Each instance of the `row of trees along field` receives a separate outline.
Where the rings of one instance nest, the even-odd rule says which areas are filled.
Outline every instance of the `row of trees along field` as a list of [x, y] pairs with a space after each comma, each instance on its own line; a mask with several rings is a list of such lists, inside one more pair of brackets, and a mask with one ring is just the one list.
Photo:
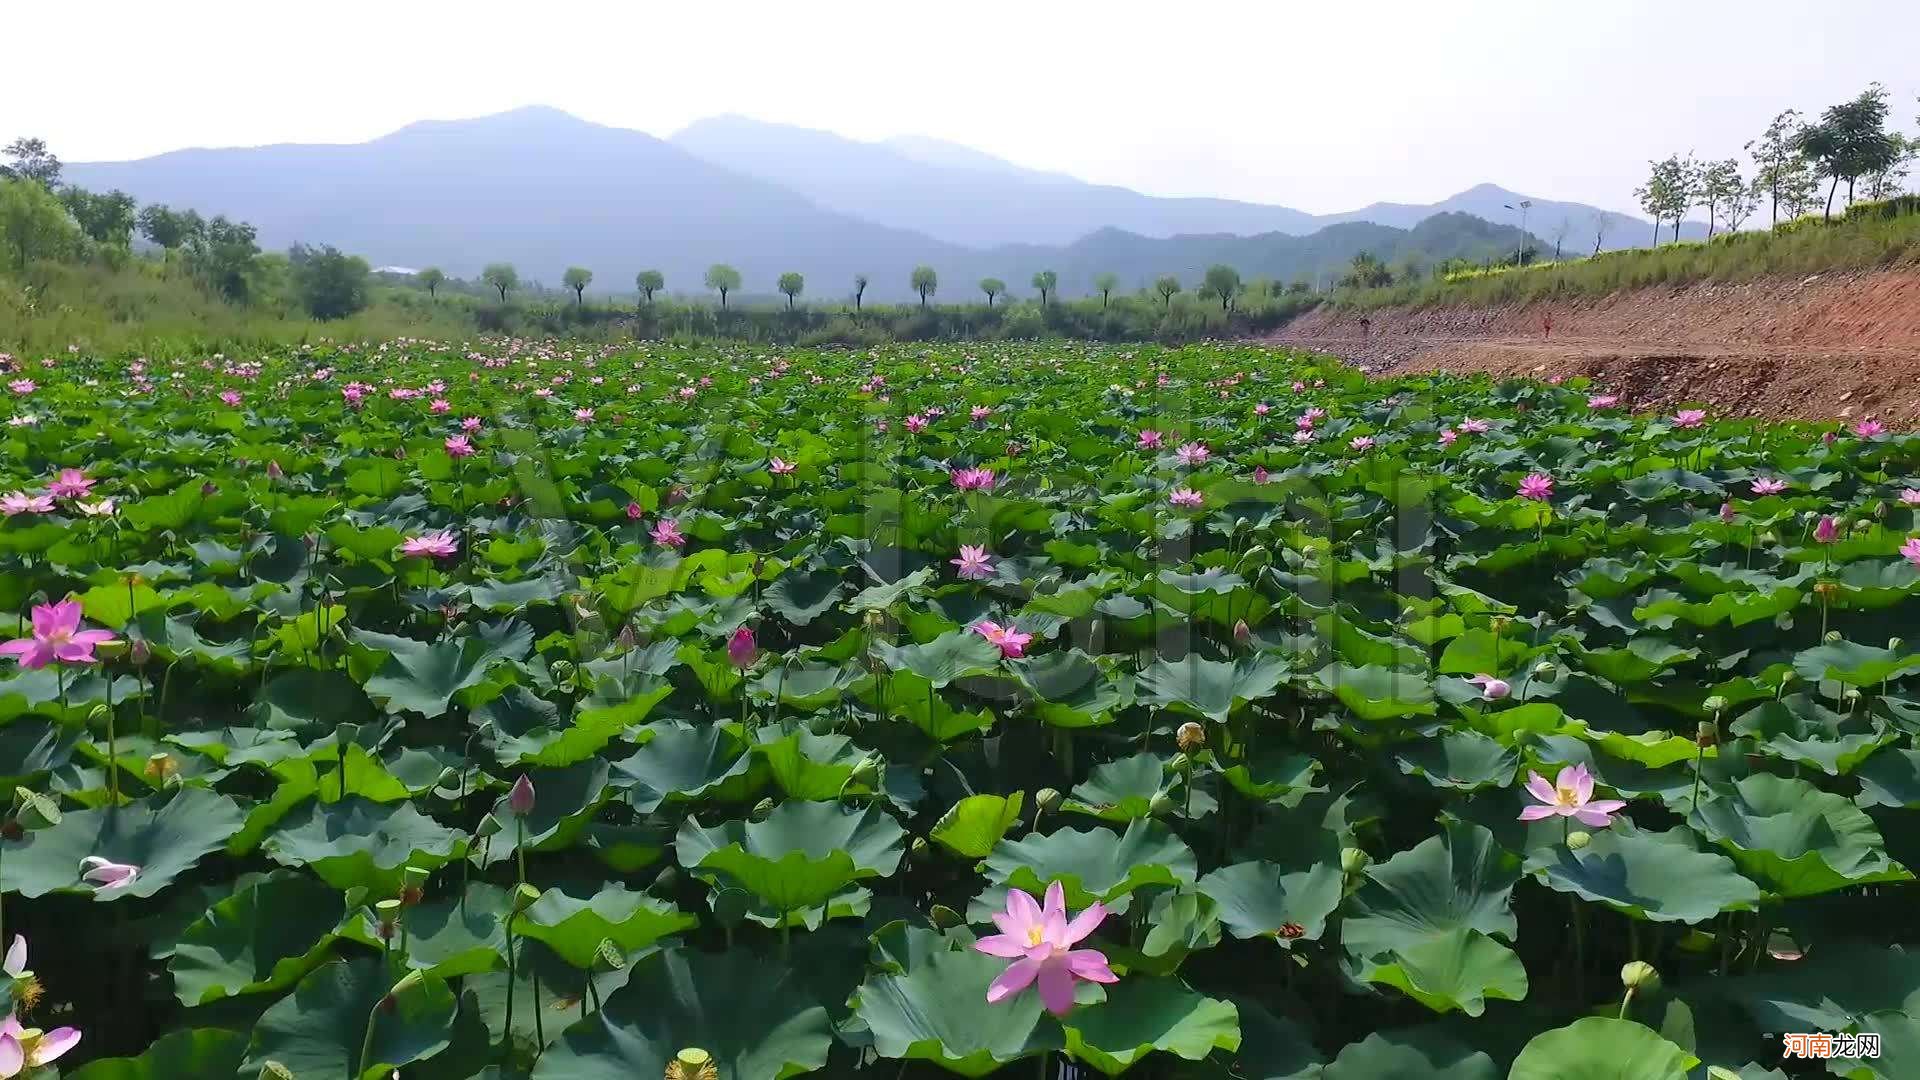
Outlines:
[[0, 236], [15, 271], [23, 273], [34, 260], [84, 260], [119, 265], [131, 258], [135, 234], [157, 247], [163, 261], [181, 266], [211, 292], [234, 304], [246, 304], [269, 282], [288, 277], [299, 304], [316, 319], [338, 319], [362, 310], [368, 303], [369, 268], [364, 260], [327, 246], [293, 245], [284, 257], [262, 253], [254, 225], [158, 204], [141, 205], [123, 191], [97, 193], [61, 182], [62, 164], [41, 139], [20, 138], [4, 148], [5, 163], [0, 165]]
[[1920, 155], [1920, 139], [1888, 128], [1891, 109], [1887, 90], [1877, 81], [1855, 98], [1829, 107], [1810, 120], [1795, 108], [1777, 114], [1759, 138], [1744, 144], [1752, 166], [1746, 170], [1738, 157], [1704, 161], [1691, 153], [1651, 161], [1648, 180], [1634, 192], [1642, 210], [1654, 220], [1653, 246], [1659, 245], [1662, 223], [1671, 223], [1673, 241], [1679, 241], [1682, 218], [1695, 208], [1706, 212], [1709, 239], [1717, 229], [1736, 231], [1765, 203], [1773, 225], [1821, 210], [1822, 218], [1830, 218], [1843, 180], [1847, 203], [1885, 200], [1903, 192], [1911, 165]]

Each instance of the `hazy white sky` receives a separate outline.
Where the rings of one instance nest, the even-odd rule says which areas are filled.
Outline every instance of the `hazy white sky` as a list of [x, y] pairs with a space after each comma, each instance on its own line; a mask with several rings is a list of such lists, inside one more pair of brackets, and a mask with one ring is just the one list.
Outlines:
[[1042, 1], [1035, 3], [762, 3], [751, 0], [468, 3], [90, 0], [61, 6], [0, 0], [0, 23], [11, 43], [0, 101], [0, 140], [39, 134], [66, 160], [122, 159], [185, 147], [364, 140], [418, 119], [471, 117], [526, 104], [550, 104], [598, 122], [666, 135], [698, 117], [729, 111], [871, 139], [910, 132], [954, 140], [1024, 164], [1162, 194], [1230, 196], [1330, 213], [1380, 199], [1425, 203], [1486, 180], [1531, 194], [1628, 209], [1647, 158], [1677, 151], [1732, 155], [1784, 106], [1816, 111], [1881, 79], [1894, 93], [1897, 126], [1912, 134], [1920, 107], [1920, 1], [1852, 0], [1836, 12], [1790, 0], [1514, 0], [1185, 3]]

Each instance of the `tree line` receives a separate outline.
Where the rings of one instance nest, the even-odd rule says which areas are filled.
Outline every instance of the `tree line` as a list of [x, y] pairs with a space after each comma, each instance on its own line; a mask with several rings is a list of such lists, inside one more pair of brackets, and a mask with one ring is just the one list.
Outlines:
[[1828, 107], [1813, 119], [1790, 107], [1774, 117], [1760, 136], [1744, 145], [1753, 167], [1745, 172], [1738, 157], [1703, 161], [1690, 152], [1649, 162], [1649, 177], [1634, 193], [1642, 210], [1653, 219], [1653, 245], [1658, 246], [1663, 223], [1671, 223], [1673, 240], [1678, 241], [1683, 217], [1695, 208], [1706, 211], [1709, 239], [1717, 230], [1736, 231], [1765, 203], [1773, 225], [1821, 210], [1823, 219], [1831, 219], [1835, 198], [1844, 180], [1848, 206], [1858, 197], [1874, 202], [1903, 192], [1912, 162], [1920, 155], [1920, 139], [1887, 128], [1891, 110], [1888, 91], [1877, 81], [1853, 99]]

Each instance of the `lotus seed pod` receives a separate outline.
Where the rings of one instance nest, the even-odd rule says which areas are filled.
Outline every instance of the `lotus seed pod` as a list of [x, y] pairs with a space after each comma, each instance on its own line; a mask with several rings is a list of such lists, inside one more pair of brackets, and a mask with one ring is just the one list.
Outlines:
[[674, 1060], [667, 1065], [663, 1080], [718, 1080], [718, 1070], [716, 1064], [705, 1050], [696, 1048], [687, 1048], [679, 1051]]
[[541, 893], [539, 889], [532, 885], [524, 882], [517, 887], [514, 897], [514, 908], [516, 913], [522, 912], [540, 899]]
[[1842, 641], [1842, 636], [1838, 630], [1829, 630], [1823, 636], [1823, 642], [1830, 644], [1835, 644]]
[[409, 865], [403, 868], [403, 884], [409, 888], [424, 888], [429, 876], [429, 871], [417, 866]]
[[600, 942], [596, 950], [598, 961], [605, 963], [610, 969], [619, 970], [626, 968], [626, 960], [612, 940], [604, 937]]
[[1062, 794], [1056, 789], [1050, 787], [1041, 789], [1035, 795], [1035, 804], [1043, 812], [1052, 812], [1058, 808], [1062, 800]]
[[934, 926], [940, 929], [951, 929], [965, 924], [965, 919], [953, 909], [943, 904], [935, 904], [930, 910], [930, 919]]
[[1711, 713], [1717, 714], [1722, 712], [1727, 708], [1729, 703], [1725, 697], [1720, 695], [1713, 695], [1705, 699], [1702, 704], [1704, 709]]
[[260, 1076], [264, 1080], [297, 1080], [296, 1074], [284, 1064], [273, 1060], [268, 1060], [263, 1065]]
[[1861, 697], [1861, 692], [1858, 687], [1848, 687], [1843, 694], [1843, 698], [1849, 702], [1857, 702]]
[[389, 919], [396, 916], [400, 913], [402, 905], [398, 899], [385, 899], [376, 903], [375, 908], [377, 914], [384, 919]]
[[1591, 834], [1585, 831], [1574, 831], [1569, 833], [1566, 839], [1566, 843], [1569, 850], [1574, 851], [1582, 850], [1590, 844], [1592, 840]]
[[1651, 992], [1658, 989], [1660, 985], [1660, 977], [1656, 969], [1650, 964], [1644, 961], [1632, 961], [1622, 967], [1620, 975], [1623, 986], [1630, 990], [1644, 990]]
[[764, 822], [772, 811], [775, 805], [771, 796], [760, 800], [753, 806], [750, 812], [750, 819], [755, 822]]
[[1362, 849], [1349, 847], [1342, 850], [1341, 855], [1341, 864], [1343, 873], [1349, 876], [1356, 875], [1365, 869], [1370, 863], [1370, 856]]
[[1890, 651], [1899, 651], [1904, 647], [1904, 642], [1902, 638], [1896, 636], [1888, 639], [1887, 649]]
[[150, 754], [143, 768], [144, 775], [150, 779], [163, 782], [177, 773], [179, 765], [168, 752], [161, 751]]
[[1176, 740], [1180, 750], [1189, 754], [1197, 751], [1206, 745], [1206, 734], [1204, 728], [1198, 723], [1191, 720], [1182, 724], [1177, 730]]

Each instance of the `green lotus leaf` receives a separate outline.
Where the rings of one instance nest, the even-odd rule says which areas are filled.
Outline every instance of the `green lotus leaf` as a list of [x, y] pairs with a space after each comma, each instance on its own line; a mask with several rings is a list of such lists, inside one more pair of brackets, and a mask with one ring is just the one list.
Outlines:
[[[1317, 941], [1325, 929], [1327, 920], [1343, 899], [1343, 874], [1338, 863], [1318, 863], [1308, 869], [1291, 871], [1271, 862], [1243, 862], [1217, 869], [1198, 879], [1198, 890], [1216, 902], [1220, 920], [1236, 938], [1267, 938], [1291, 949], [1295, 940]], [[1297, 934], [1282, 933], [1290, 925], [1299, 929]]]
[[1110, 821], [1123, 823], [1149, 815], [1153, 798], [1162, 793], [1167, 771], [1165, 761], [1152, 753], [1142, 753], [1093, 767], [1088, 779], [1073, 789], [1059, 807], [1065, 811], [1087, 814]]
[[873, 655], [890, 671], [909, 671], [928, 681], [936, 689], [943, 688], [955, 680], [967, 675], [990, 673], [998, 669], [1001, 656], [999, 648], [988, 642], [984, 636], [966, 628], [945, 633], [925, 644], [912, 644], [899, 647], [883, 642], [875, 642], [871, 647]]
[[1815, 766], [1831, 776], [1849, 772], [1881, 747], [1897, 739], [1899, 732], [1882, 728], [1866, 729], [1866, 725], [1798, 694], [1785, 700], [1763, 702], [1737, 719], [1728, 729], [1734, 734], [1754, 738], [1765, 752], [1789, 761]]
[[1920, 955], [1898, 945], [1892, 947], [1865, 942], [1838, 940], [1810, 950], [1803, 960], [1789, 966], [1767, 967], [1754, 974], [1708, 986], [1711, 991], [1722, 992], [1740, 1006], [1760, 1030], [1787, 1031], [1847, 1030], [1861, 1015], [1893, 1010], [1911, 1015], [1920, 1008]]
[[1192, 885], [1196, 874], [1196, 855], [1169, 828], [1156, 821], [1142, 819], [1131, 822], [1123, 835], [1104, 828], [1085, 831], [1065, 827], [1047, 835], [1002, 841], [984, 862], [989, 879], [997, 884], [1021, 889], [1039, 897], [1053, 881], [1063, 882], [1069, 906], [1081, 909], [1096, 900], [1113, 901], [1144, 885]]
[[1500, 1080], [1499, 1068], [1486, 1053], [1439, 1040], [1428, 1041], [1411, 1038], [1402, 1033], [1375, 1033], [1342, 1049], [1326, 1066], [1322, 1075], [1325, 1080], [1374, 1080], [1391, 1077], [1395, 1080]]
[[947, 695], [937, 694], [932, 682], [910, 671], [896, 671], [880, 679], [867, 681], [860, 694], [861, 700], [876, 706], [884, 699], [887, 710], [903, 716], [930, 739], [941, 744], [952, 742], [992, 726], [996, 717], [990, 710], [967, 711], [949, 700]]
[[1221, 939], [1221, 923], [1215, 902], [1208, 896], [1186, 891], [1161, 891], [1154, 896], [1146, 921], [1149, 929], [1137, 948], [1130, 944], [1104, 942], [1099, 945], [1114, 963], [1123, 965], [1130, 975], [1171, 975], [1191, 954], [1216, 947]]
[[1920, 810], [1920, 751], [1890, 748], [1874, 754], [1855, 770], [1854, 774], [1862, 788], [1855, 800], [1862, 807], [1884, 806]]
[[1189, 1061], [1200, 1061], [1216, 1050], [1231, 1052], [1239, 1047], [1241, 1039], [1236, 1008], [1231, 1002], [1205, 997], [1173, 978], [1128, 978], [1107, 987], [1104, 1001], [1077, 1008], [1062, 1021], [1069, 1056], [1108, 1076], [1117, 1075], [1154, 1051], [1168, 1053]]
[[1487, 999], [1522, 1000], [1530, 985], [1520, 958], [1510, 949], [1479, 931], [1464, 927], [1431, 936], [1363, 963], [1358, 976], [1365, 981], [1395, 987], [1434, 1011], [1443, 1013], [1457, 1009], [1476, 1017], [1483, 1013]]
[[1419, 777], [1436, 787], [1470, 791], [1483, 787], [1510, 784], [1518, 767], [1518, 755], [1512, 748], [1475, 730], [1448, 732], [1436, 738], [1427, 738], [1397, 748], [1393, 755], [1402, 772]]
[[1350, 899], [1342, 928], [1342, 942], [1351, 953], [1364, 956], [1404, 949], [1463, 928], [1512, 940], [1518, 928], [1509, 904], [1511, 892], [1520, 875], [1519, 859], [1499, 847], [1490, 831], [1477, 825], [1449, 823], [1441, 833], [1366, 869], [1366, 879]]
[[1214, 765], [1233, 788], [1250, 799], [1263, 800], [1275, 799], [1293, 792], [1317, 790], [1315, 782], [1321, 768], [1319, 760], [1313, 756], [1270, 744], [1263, 744], [1254, 749], [1246, 759], [1224, 767], [1216, 758]]
[[620, 708], [582, 708], [567, 722], [561, 721], [558, 709], [521, 686], [509, 687], [503, 694], [475, 711], [475, 718], [488, 726], [494, 757], [503, 765], [557, 768], [572, 765], [598, 755], [631, 724], [641, 721], [650, 709], [671, 694], [671, 686], [663, 682], [625, 698]]
[[755, 702], [770, 702], [778, 695], [780, 704], [804, 712], [813, 712], [828, 708], [841, 700], [855, 681], [856, 670], [837, 663], [798, 662], [774, 667], [751, 682]]
[[1436, 713], [1432, 685], [1423, 677], [1377, 666], [1353, 667], [1336, 663], [1322, 668], [1314, 677], [1362, 720], [1377, 721]]
[[1190, 654], [1178, 661], [1158, 660], [1140, 671], [1138, 677], [1138, 695], [1141, 702], [1177, 709], [1224, 723], [1235, 708], [1272, 694], [1286, 674], [1286, 663], [1279, 658], [1265, 653], [1236, 662], [1208, 660], [1197, 654]]
[[928, 834], [930, 838], [957, 854], [970, 859], [984, 859], [1019, 819], [1023, 798], [1021, 791], [1005, 797], [990, 794], [970, 796], [955, 804], [937, 821]]
[[1877, 1053], [1872, 1056], [1837, 1057], [1829, 1061], [1828, 1071], [1851, 1080], [1902, 1080], [1920, 1070], [1920, 1020], [1904, 1012], [1888, 1010], [1865, 1015], [1849, 1026], [1853, 1034], [1873, 1034], [1878, 1036]]
[[204, 1004], [228, 996], [280, 990], [297, 982], [322, 961], [346, 910], [341, 893], [309, 877], [278, 871], [214, 905], [181, 935], [168, 966], [173, 976], [175, 994], [184, 1005]]
[[541, 1058], [532, 1075], [535, 1080], [629, 1080], [663, 1075], [680, 1048], [699, 1047], [710, 1053], [722, 1076], [742, 1080], [782, 1080], [824, 1067], [833, 1041], [827, 1011], [811, 1000], [794, 971], [745, 950], [715, 955], [671, 949], [635, 963], [624, 985], [607, 996], [603, 1009], [568, 1029]]
[[1610, 829], [1592, 831], [1588, 846], [1575, 852], [1562, 845], [1534, 848], [1524, 868], [1548, 886], [1592, 902], [1603, 903], [1631, 917], [1660, 922], [1699, 923], [1724, 911], [1754, 910], [1760, 899], [1759, 888], [1736, 871], [1732, 861], [1718, 854], [1698, 851], [1690, 833], [1681, 829], [1667, 834], [1642, 833], [1621, 822]]
[[859, 810], [836, 803], [790, 801], [776, 806], [762, 822], [726, 821], [709, 828], [690, 817], [682, 826], [675, 841], [675, 855], [681, 866], [690, 870], [705, 864], [709, 855], [731, 845], [748, 854], [775, 860], [796, 851], [813, 860], [823, 860], [836, 853], [847, 855], [858, 876], [891, 876], [905, 851], [905, 831], [892, 816], [873, 804]]
[[1041, 719], [1054, 726], [1070, 728], [1095, 726], [1111, 722], [1116, 711], [1127, 703], [1128, 695], [1122, 682], [1114, 678], [1090, 656], [1078, 649], [1066, 649], [1008, 662], [1018, 681], [1035, 695], [1034, 709]]
[[1250, 997], [1231, 998], [1236, 1009], [1241, 1033], [1241, 1044], [1235, 1057], [1240, 1075], [1252, 1080], [1319, 1080], [1323, 1067], [1323, 1059], [1306, 1030], [1291, 1019], [1275, 1016]]
[[[66, 812], [57, 826], [26, 832], [18, 839], [0, 840], [0, 890], [32, 898], [56, 891], [91, 893], [97, 901], [152, 897], [225, 843], [242, 826], [242, 813], [233, 800], [202, 787], [190, 786], [120, 806]], [[92, 856], [140, 868], [130, 885], [102, 890], [82, 880], [83, 861]]]
[[306, 739], [316, 738], [349, 723], [361, 723], [375, 718], [378, 712], [356, 682], [341, 671], [290, 670], [273, 675], [249, 707], [249, 718], [263, 729], [291, 731]]
[[1795, 654], [1792, 661], [1794, 669], [1801, 677], [1816, 684], [1825, 679], [1853, 686], [1872, 686], [1920, 669], [1920, 654], [1863, 645], [1844, 640], [1815, 646]]
[[515, 920], [516, 932], [543, 943], [571, 965], [584, 969], [592, 967], [603, 941], [611, 941], [625, 956], [666, 937], [697, 925], [698, 920], [667, 903], [617, 884], [606, 884], [590, 897], [581, 898], [558, 888], [548, 889]]
[[736, 801], [746, 798], [757, 788], [759, 779], [751, 770], [753, 761], [741, 736], [728, 726], [715, 724], [700, 728], [666, 727], [631, 756], [612, 765], [614, 783], [628, 787], [634, 808], [647, 813], [667, 802], [692, 802], [708, 799]]
[[398, 1068], [432, 1057], [448, 1046], [457, 1006], [453, 993], [438, 976], [417, 971], [406, 977], [413, 982], [397, 986], [377, 957], [329, 963], [306, 975], [291, 994], [267, 1009], [255, 1024], [241, 1073], [247, 1076], [258, 1076], [269, 1061], [278, 1062], [297, 1076], [346, 1076], [361, 1080], [383, 1080]]
[[850, 784], [853, 775], [867, 756], [847, 735], [817, 735], [803, 729], [786, 735], [777, 727], [769, 726], [756, 733], [760, 741], [753, 749], [766, 763], [776, 785], [791, 798], [816, 801], [837, 799], [846, 793], [871, 791], [871, 786]]
[[190, 1077], [194, 1080], [235, 1080], [247, 1051], [248, 1035], [242, 1032], [216, 1028], [195, 1028], [175, 1031], [162, 1036], [138, 1056], [96, 1059], [65, 1075], [70, 1080], [176, 1080]]
[[511, 859], [516, 844], [533, 851], [557, 851], [571, 848], [580, 840], [595, 817], [614, 795], [608, 784], [609, 768], [605, 760], [595, 759], [556, 769], [533, 769], [524, 773], [536, 789], [536, 802], [530, 813], [516, 816], [508, 806], [508, 794], [501, 794], [478, 832], [484, 836], [497, 826], [481, 849], [481, 865], [490, 865]]
[[1590, 673], [1622, 686], [1647, 682], [1668, 672], [1673, 668], [1699, 658], [1699, 650], [1683, 648], [1654, 635], [1632, 638], [1623, 648], [1604, 648], [1585, 650], [1579, 653], [1580, 664]]
[[844, 578], [839, 572], [831, 570], [785, 572], [764, 591], [762, 599], [774, 613], [795, 626], [806, 626], [832, 609], [841, 596]]
[[[430, 898], [408, 906], [398, 919], [405, 945], [405, 961], [409, 967], [429, 971], [445, 980], [505, 967], [506, 941], [506, 918], [511, 900], [509, 889], [479, 881], [470, 881], [460, 893]], [[373, 949], [382, 948], [372, 916], [351, 920], [343, 936], [350, 936]]]
[[284, 866], [309, 868], [335, 889], [365, 888], [378, 897], [398, 894], [403, 868], [411, 864], [432, 871], [464, 855], [468, 848], [467, 838], [420, 813], [411, 803], [380, 804], [355, 796], [336, 802], [308, 802], [290, 814], [263, 844], [264, 853]]
[[1491, 674], [1510, 673], [1520, 668], [1537, 650], [1530, 648], [1520, 635], [1497, 635], [1489, 630], [1471, 629], [1451, 640], [1439, 659], [1437, 671], [1447, 674]]
[[1871, 820], [1846, 797], [1822, 791], [1803, 780], [1759, 774], [1737, 781], [1732, 790], [1701, 801], [1689, 823], [1727, 850], [1741, 869], [1765, 882], [1771, 890], [1785, 897], [1812, 896], [1858, 884], [1911, 880], [1913, 875], [1889, 857], [1881, 837]]
[[1038, 994], [1032, 990], [991, 1005], [986, 1000], [987, 987], [1005, 968], [1008, 961], [970, 951], [935, 951], [901, 974], [875, 974], [857, 990], [855, 1015], [871, 1032], [874, 1050], [885, 1059], [930, 1061], [950, 1072], [965, 1077], [984, 1077], [1010, 1062], [1059, 1049], [1065, 1044], [1060, 1027], [1045, 1015]]
[[1700, 1060], [1647, 1027], [1633, 1021], [1600, 1017], [1586, 1017], [1539, 1035], [1528, 1042], [1514, 1062], [1508, 1080], [1683, 1080]]

